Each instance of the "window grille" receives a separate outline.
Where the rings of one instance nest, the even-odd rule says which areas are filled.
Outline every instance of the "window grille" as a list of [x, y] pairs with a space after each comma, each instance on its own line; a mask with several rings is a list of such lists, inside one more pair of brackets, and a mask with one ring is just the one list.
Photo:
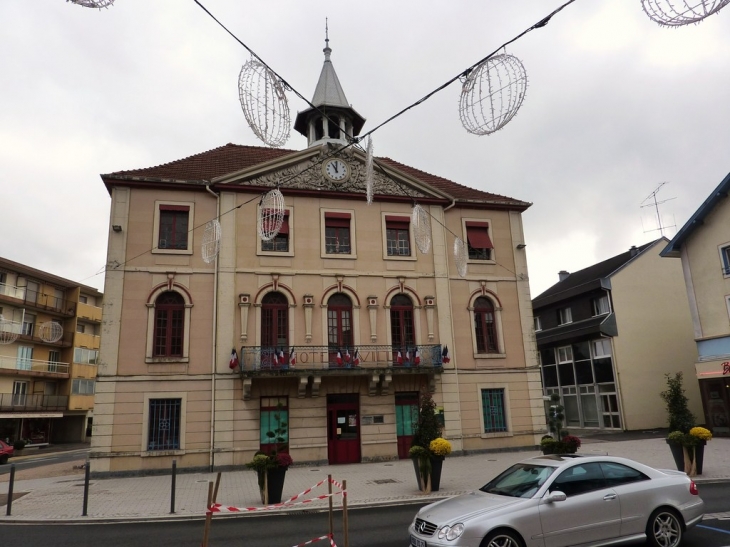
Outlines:
[[482, 408], [485, 433], [500, 432], [507, 432], [506, 413], [504, 395], [504, 388], [498, 388], [496, 389], [481, 389], [482, 401]]
[[182, 399], [150, 399], [149, 404], [148, 451], [173, 450], [180, 449], [181, 405]]

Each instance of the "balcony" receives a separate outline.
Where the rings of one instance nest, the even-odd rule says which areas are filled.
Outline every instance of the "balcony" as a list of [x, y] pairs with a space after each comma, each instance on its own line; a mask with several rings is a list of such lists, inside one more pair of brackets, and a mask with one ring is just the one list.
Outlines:
[[82, 319], [97, 323], [100, 323], [102, 318], [102, 308], [94, 306], [84, 303], [78, 303], [77, 316]]
[[5, 374], [12, 374], [22, 376], [30, 376], [60, 378], [69, 378], [69, 363], [52, 362], [16, 357], [0, 356], [0, 375]]
[[68, 396], [47, 395], [35, 394], [24, 394], [4, 393], [0, 395], [0, 412], [25, 412], [34, 411], [41, 412], [66, 410], [68, 402]]
[[436, 375], [443, 371], [442, 345], [403, 346], [399, 347], [388, 345], [364, 345], [347, 348], [334, 348], [326, 346], [295, 346], [291, 348], [279, 348], [255, 346], [241, 348], [239, 365], [241, 377], [244, 383], [244, 399], [249, 398], [252, 378], [299, 377], [299, 396], [304, 397], [308, 388], [313, 396], [317, 396], [322, 376], [368, 376], [371, 396], [379, 391], [383, 394], [388, 393], [392, 375], [427, 374], [433, 389]]
[[29, 308], [46, 311], [57, 314], [71, 317], [75, 316], [76, 310], [76, 304], [72, 301], [45, 294], [30, 290], [25, 287], [18, 287], [2, 283], [0, 283], [0, 302], [7, 302], [16, 306], [20, 305]]

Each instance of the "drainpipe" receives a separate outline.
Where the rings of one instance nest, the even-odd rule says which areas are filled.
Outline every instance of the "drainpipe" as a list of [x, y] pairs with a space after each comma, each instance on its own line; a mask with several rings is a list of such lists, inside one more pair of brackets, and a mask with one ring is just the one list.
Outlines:
[[[214, 468], [214, 445], [215, 423], [215, 396], [216, 374], [217, 350], [217, 318], [218, 278], [219, 274], [218, 261], [218, 256], [216, 256], [214, 264], [213, 314], [212, 323], [212, 348], [211, 357], [212, 361], [211, 368], [211, 407], [210, 430], [210, 440], [209, 461], [210, 471], [212, 472]], [[210, 189], [210, 182], [205, 187], [207, 192], [214, 196], [216, 200], [216, 219], [220, 219], [220, 196]]]
[[[458, 436], [461, 446], [462, 454], [464, 450], [464, 429], [462, 415], [462, 411], [460, 395], [460, 386], [458, 368], [458, 363], [456, 359], [454, 359], [454, 374], [456, 386], [456, 393], [457, 405], [459, 414], [458, 418], [459, 428]], [[449, 304], [452, 304], [452, 299], [451, 282], [448, 276], [449, 253], [446, 250], [447, 266], [448, 291], [449, 297]], [[443, 226], [444, 231], [447, 231], [445, 224], [446, 223], [445, 212], [455, 206], [456, 198], [452, 198], [451, 204], [444, 208], [442, 212], [444, 225]], [[450, 323], [451, 325], [451, 342], [455, 352], [454, 339], [454, 319], [452, 314]]]

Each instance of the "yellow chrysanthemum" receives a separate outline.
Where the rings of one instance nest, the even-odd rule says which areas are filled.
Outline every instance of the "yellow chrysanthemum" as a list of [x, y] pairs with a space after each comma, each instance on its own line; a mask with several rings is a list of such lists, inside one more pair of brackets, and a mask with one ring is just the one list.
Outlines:
[[712, 440], [712, 433], [708, 429], [701, 427], [695, 427], [690, 430], [689, 434], [702, 440], [707, 441]]
[[429, 448], [432, 453], [438, 456], [446, 456], [451, 453], [452, 448], [450, 443], [446, 440], [442, 438], [437, 438], [430, 442]]

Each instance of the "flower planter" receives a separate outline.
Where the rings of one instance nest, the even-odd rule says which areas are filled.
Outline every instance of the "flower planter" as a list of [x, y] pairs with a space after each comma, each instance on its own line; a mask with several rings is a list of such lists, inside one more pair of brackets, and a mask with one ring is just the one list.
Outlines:
[[[438, 456], [431, 456], [430, 461], [431, 465], [430, 484], [430, 492], [439, 491], [443, 462], [445, 458]], [[426, 483], [425, 485], [420, 470], [420, 463], [418, 457], [413, 457], [412, 459], [419, 489], [424, 492], [426, 492]]]
[[[676, 466], [678, 471], [685, 471], [683, 446], [678, 443], [667, 440], [666, 441], [670, 448]], [[701, 476], [703, 467], [704, 453], [704, 449], [707, 442], [701, 439], [695, 447], [696, 466], [697, 474]], [[692, 456], [692, 449], [688, 448], [690, 459]]]
[[[278, 467], [264, 471], [259, 471], [259, 485], [261, 492], [262, 503], [266, 505], [276, 504], [281, 502], [287, 468]], [[267, 488], [267, 498], [264, 494], [264, 484]], [[265, 480], [264, 473], [268, 474]]]

